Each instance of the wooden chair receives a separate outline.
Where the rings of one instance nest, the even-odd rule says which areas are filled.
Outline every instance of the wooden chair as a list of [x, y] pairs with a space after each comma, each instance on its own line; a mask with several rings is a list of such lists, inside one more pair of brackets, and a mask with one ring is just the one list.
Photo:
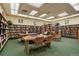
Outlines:
[[36, 45], [42, 45], [44, 40], [44, 37], [42, 36], [40, 37], [35, 37], [37, 38], [33, 40]]
[[52, 35], [48, 35], [46, 39], [45, 40], [46, 47], [47, 45], [49, 48], [52, 40]]
[[52, 35], [48, 35], [46, 39], [45, 38], [46, 42], [44, 43], [50, 43], [52, 40]]
[[52, 39], [53, 41], [55, 36], [55, 31], [51, 31]]
[[53, 38], [55, 41], [60, 41], [61, 37], [61, 30], [59, 30], [57, 34], [56, 32]]

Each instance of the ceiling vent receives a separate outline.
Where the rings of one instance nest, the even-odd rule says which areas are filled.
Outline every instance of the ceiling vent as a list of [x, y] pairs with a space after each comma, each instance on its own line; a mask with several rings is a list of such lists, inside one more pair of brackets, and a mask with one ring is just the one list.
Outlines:
[[22, 13], [26, 13], [28, 11], [26, 10], [22, 10]]

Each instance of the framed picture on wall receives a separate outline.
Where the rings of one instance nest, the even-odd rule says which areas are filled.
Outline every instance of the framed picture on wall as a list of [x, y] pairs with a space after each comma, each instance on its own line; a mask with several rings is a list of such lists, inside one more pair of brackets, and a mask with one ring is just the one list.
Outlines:
[[18, 19], [18, 23], [23, 23], [23, 19]]

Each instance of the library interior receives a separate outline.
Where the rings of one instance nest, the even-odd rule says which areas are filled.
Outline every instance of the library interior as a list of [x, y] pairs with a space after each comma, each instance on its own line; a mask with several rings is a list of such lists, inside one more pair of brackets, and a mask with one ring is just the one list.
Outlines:
[[0, 56], [79, 56], [79, 3], [0, 3]]

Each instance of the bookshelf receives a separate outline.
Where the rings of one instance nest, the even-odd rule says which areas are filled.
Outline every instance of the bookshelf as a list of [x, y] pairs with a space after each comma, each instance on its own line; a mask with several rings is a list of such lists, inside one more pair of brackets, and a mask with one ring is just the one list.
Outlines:
[[18, 37], [19, 39], [19, 33], [23, 34], [27, 34], [26, 33], [27, 30], [29, 34], [32, 33], [41, 34], [42, 32], [42, 34], [47, 31], [50, 32], [52, 31], [52, 25], [51, 24], [48, 24], [40, 26], [28, 25], [14, 25], [10, 27], [9, 28], [9, 34], [10, 38], [12, 38], [16, 37], [17, 38]]
[[74, 25], [69, 25], [63, 26], [61, 27], [62, 33], [63, 38], [64, 37], [77, 38], [77, 37], [79, 26], [78, 24]]
[[19, 38], [19, 37], [20, 32], [22, 34], [26, 34], [26, 32], [27, 30], [30, 35], [30, 33], [34, 33], [38, 34], [42, 33], [41, 30], [42, 32], [42, 28], [41, 27], [43, 26], [39, 26], [27, 25], [13, 25], [9, 27], [9, 37], [12, 38]]
[[51, 32], [52, 30], [52, 25], [50, 24], [44, 24], [46, 25], [42, 25], [41, 28], [41, 33], [43, 33], [47, 31], [47, 32]]
[[26, 25], [12, 25], [14, 26], [10, 26], [9, 29], [9, 34], [10, 38], [19, 38], [19, 34], [26, 34], [26, 31], [28, 31], [28, 33], [36, 33], [36, 26]]
[[19, 38], [19, 34], [22, 33], [22, 34], [26, 34], [26, 25], [13, 25], [9, 27], [9, 37], [12, 38], [16, 38], [14, 37]]
[[8, 39], [8, 25], [6, 20], [2, 14], [0, 12], [0, 51], [1, 51]]
[[78, 28], [78, 32], [77, 36], [78, 36], [77, 38], [79, 43], [79, 29]]

